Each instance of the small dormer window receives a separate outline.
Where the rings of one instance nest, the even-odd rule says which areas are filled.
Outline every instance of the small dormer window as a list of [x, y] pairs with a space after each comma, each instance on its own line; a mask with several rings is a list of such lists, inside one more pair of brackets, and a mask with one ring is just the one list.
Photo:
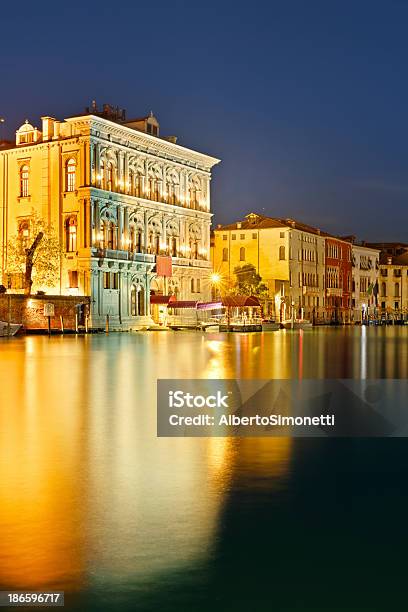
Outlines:
[[152, 135], [154, 136], [158, 136], [158, 126], [154, 124], [148, 122], [147, 125], [147, 133]]
[[16, 135], [16, 145], [23, 145], [32, 144], [37, 142], [41, 140], [41, 132], [35, 127], [34, 127], [26, 120], [24, 124], [17, 130]]

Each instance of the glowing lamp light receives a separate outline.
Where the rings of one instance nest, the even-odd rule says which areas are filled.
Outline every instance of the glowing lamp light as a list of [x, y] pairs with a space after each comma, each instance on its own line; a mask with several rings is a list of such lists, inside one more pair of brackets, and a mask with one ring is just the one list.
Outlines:
[[211, 282], [214, 284], [216, 284], [220, 282], [221, 280], [221, 275], [218, 273], [212, 273], [210, 277]]

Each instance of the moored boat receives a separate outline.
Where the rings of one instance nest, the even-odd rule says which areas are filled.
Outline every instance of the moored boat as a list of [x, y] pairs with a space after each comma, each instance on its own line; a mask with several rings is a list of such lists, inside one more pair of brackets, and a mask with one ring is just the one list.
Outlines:
[[16, 335], [22, 326], [19, 324], [10, 324], [10, 325], [6, 322], [0, 321], [0, 337], [5, 337], [12, 336]]

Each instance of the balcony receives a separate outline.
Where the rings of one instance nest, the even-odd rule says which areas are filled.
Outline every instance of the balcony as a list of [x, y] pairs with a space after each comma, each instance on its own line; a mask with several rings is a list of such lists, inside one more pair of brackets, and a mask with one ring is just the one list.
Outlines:
[[[109, 249], [93, 247], [91, 250], [91, 255], [100, 259], [111, 259], [125, 261], [129, 261], [151, 263], [155, 263], [157, 255], [168, 256], [168, 252], [164, 249], [158, 253], [151, 253], [114, 249]], [[192, 266], [196, 267], [207, 268], [211, 266], [211, 262], [203, 255], [199, 255], [195, 258], [188, 256], [184, 256], [179, 252], [176, 256], [172, 256], [172, 264], [175, 266], [183, 266], [188, 267]]]
[[305, 295], [314, 296], [318, 296], [320, 295], [320, 291], [319, 287], [315, 286], [303, 286], [303, 294]]
[[132, 261], [151, 263], [155, 262], [155, 255], [151, 254], [134, 252], [132, 251], [97, 248], [93, 247], [91, 251], [92, 256], [102, 259], [106, 258], [109, 259]]
[[326, 292], [327, 297], [342, 297], [343, 293], [343, 289], [341, 288], [328, 288], [327, 287]]

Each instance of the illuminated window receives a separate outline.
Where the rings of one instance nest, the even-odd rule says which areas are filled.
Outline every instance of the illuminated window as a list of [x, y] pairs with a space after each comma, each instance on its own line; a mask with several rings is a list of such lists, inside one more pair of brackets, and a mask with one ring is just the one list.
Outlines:
[[27, 165], [23, 165], [20, 169], [20, 197], [27, 197], [29, 194], [29, 166]]
[[142, 175], [138, 174], [137, 173], [135, 189], [135, 194], [137, 197], [141, 197], [143, 192], [142, 187]]
[[107, 186], [107, 190], [109, 191], [113, 191], [114, 187], [114, 168], [112, 163], [109, 163], [108, 166], [108, 171]]
[[115, 250], [117, 247], [117, 229], [115, 225], [111, 222], [108, 227], [107, 246], [108, 249]]
[[105, 183], [106, 179], [105, 172], [105, 164], [103, 160], [102, 160], [100, 164], [101, 185], [101, 189], [105, 189], [106, 185]]
[[134, 225], [131, 225], [129, 229], [129, 250], [134, 250], [135, 246], [135, 229]]
[[76, 163], [75, 159], [70, 158], [67, 162], [66, 167], [66, 191], [70, 192], [75, 191], [76, 187]]
[[134, 173], [131, 169], [129, 172], [129, 193], [130, 195], [134, 195]]
[[77, 251], [77, 222], [76, 217], [72, 216], [74, 217], [69, 217], [66, 221], [66, 252], [73, 252]]

